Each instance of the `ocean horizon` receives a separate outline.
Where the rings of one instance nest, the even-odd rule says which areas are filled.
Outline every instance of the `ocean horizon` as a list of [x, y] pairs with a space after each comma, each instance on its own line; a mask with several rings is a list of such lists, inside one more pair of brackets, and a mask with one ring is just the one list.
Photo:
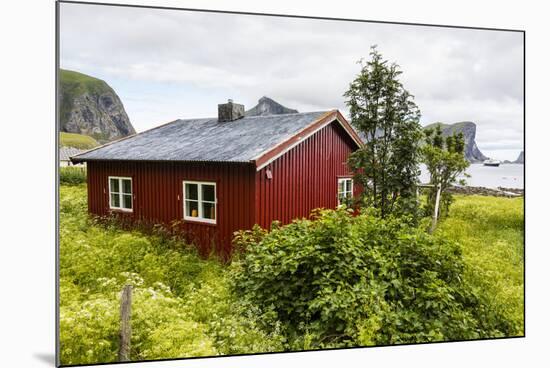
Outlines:
[[[478, 187], [495, 188], [499, 187], [520, 189], [524, 189], [524, 164], [502, 164], [497, 167], [484, 166], [482, 163], [474, 163], [469, 166], [466, 172], [470, 177], [461, 176], [460, 179], [465, 179], [468, 186]], [[425, 165], [422, 164], [420, 178], [421, 183], [429, 183], [429, 174]]]

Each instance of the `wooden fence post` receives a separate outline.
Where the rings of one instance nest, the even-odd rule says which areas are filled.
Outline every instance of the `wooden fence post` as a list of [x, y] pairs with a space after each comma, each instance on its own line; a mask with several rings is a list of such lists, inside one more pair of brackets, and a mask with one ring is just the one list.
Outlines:
[[122, 292], [121, 296], [120, 313], [120, 322], [119, 345], [118, 360], [121, 362], [128, 361], [130, 360], [131, 340], [131, 309], [132, 289], [132, 285], [125, 285]]

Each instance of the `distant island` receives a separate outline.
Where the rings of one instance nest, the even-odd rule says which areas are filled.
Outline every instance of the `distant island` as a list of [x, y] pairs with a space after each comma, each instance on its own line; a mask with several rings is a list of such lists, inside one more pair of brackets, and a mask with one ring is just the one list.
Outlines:
[[514, 162], [514, 163], [519, 164], [524, 164], [524, 151], [521, 151], [518, 157]]
[[433, 123], [428, 125], [423, 128], [425, 130], [434, 128], [439, 125], [442, 130], [444, 138], [445, 137], [462, 132], [464, 136], [465, 144], [465, 158], [472, 163], [479, 163], [489, 158], [480, 151], [475, 140], [476, 136], [476, 124], [468, 121], [463, 122], [459, 122], [452, 124], [447, 124], [439, 122]]

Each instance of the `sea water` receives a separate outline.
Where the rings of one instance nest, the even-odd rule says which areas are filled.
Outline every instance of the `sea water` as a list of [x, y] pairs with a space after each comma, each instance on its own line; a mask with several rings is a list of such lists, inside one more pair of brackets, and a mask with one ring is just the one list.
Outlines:
[[[468, 186], [484, 187], [489, 188], [495, 188], [499, 187], [524, 189], [524, 164], [502, 164], [497, 167], [485, 166], [482, 164], [471, 164], [466, 171], [471, 176], [468, 178], [462, 176], [458, 179], [465, 179]], [[425, 165], [421, 165], [421, 172], [420, 179], [421, 183], [429, 183], [429, 174]]]

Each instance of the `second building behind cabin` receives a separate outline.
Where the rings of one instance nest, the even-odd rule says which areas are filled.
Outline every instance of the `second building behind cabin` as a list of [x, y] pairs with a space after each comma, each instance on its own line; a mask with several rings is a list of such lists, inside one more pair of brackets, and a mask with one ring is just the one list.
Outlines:
[[214, 250], [227, 257], [232, 253], [231, 241], [235, 230], [250, 229], [255, 223], [267, 229], [275, 219], [286, 225], [296, 218], [307, 217], [314, 208], [334, 208], [346, 197], [352, 196], [358, 189], [353, 187], [352, 174], [347, 165], [348, 156], [363, 143], [346, 120], [337, 110], [262, 116], [244, 116], [244, 106], [230, 102], [218, 106], [218, 118], [178, 120], [94, 149], [71, 158], [74, 163], [86, 162], [88, 178], [88, 208], [90, 213], [101, 216], [120, 213], [132, 220], [168, 224], [178, 223], [187, 240], [196, 244], [204, 255]]
[[[81, 153], [85, 152], [85, 150], [74, 148], [72, 147], [62, 146], [60, 147], [59, 148], [59, 159], [60, 167], [63, 167], [74, 166], [73, 162], [71, 161], [71, 157], [75, 156]], [[86, 165], [80, 164], [76, 164], [76, 166], [84, 167]]]

